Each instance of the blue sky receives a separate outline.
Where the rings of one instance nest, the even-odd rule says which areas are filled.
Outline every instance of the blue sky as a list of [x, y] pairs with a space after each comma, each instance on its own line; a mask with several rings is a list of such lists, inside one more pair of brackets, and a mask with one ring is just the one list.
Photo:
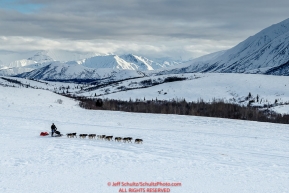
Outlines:
[[1, 9], [10, 10], [14, 10], [23, 13], [32, 13], [40, 9], [44, 6], [40, 4], [25, 3], [20, 0], [0, 0], [0, 7]]

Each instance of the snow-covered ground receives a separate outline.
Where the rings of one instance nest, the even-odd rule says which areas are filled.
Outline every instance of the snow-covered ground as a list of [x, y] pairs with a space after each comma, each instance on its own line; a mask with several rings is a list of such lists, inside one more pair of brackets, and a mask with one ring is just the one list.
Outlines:
[[[0, 77], [0, 85], [4, 85], [17, 87], [21, 87], [20, 82], [29, 87], [48, 90], [59, 93], [68, 93], [79, 96], [93, 97], [105, 99], [134, 100], [138, 99], [155, 100], [155, 99], [162, 100], [184, 99], [189, 102], [193, 101], [195, 102], [202, 99], [206, 102], [210, 102], [214, 99], [222, 99], [226, 102], [228, 102], [246, 106], [250, 102], [252, 106], [257, 106], [262, 107], [270, 105], [270, 110], [283, 114], [289, 114], [289, 80], [288, 76], [279, 76], [254, 74], [212, 73], [193, 73], [165, 75], [142, 77], [145, 75], [136, 74], [141, 77], [128, 80], [124, 80], [128, 75], [137, 76], [129, 73], [134, 71], [121, 71], [114, 76], [110, 80], [105, 79], [99, 82], [99, 85], [81, 84], [48, 81], [40, 80], [41, 81], [12, 77]], [[165, 82], [166, 79], [175, 77], [183, 78], [183, 81], [169, 82]], [[113, 80], [119, 80], [115, 83], [108, 83]], [[146, 82], [151, 82], [151, 85], [143, 84]], [[251, 98], [247, 98], [250, 92]]]
[[[286, 76], [258, 75], [249, 74], [217, 73], [187, 73], [189, 74], [169, 75], [171, 76], [166, 75], [147, 77], [131, 80], [124, 81], [116, 85], [112, 85], [96, 90], [81, 93], [81, 95], [90, 97], [91, 96], [103, 94], [102, 98], [106, 98], [123, 100], [138, 99], [155, 100], [156, 98], [159, 100], [185, 99], [190, 102], [193, 101], [195, 102], [202, 99], [208, 103], [214, 99], [222, 99], [227, 102], [235, 103], [246, 106], [250, 100], [255, 100], [251, 105], [260, 106], [271, 104], [278, 105], [280, 106], [270, 109], [280, 113], [285, 114], [289, 114], [289, 78]], [[172, 77], [174, 76], [188, 78], [187, 80], [166, 83], [146, 88], [122, 91], [118, 88], [125, 87], [129, 89], [136, 87], [140, 87], [140, 82], [146, 80], [153, 80], [164, 79], [167, 77]], [[105, 94], [108, 89], [113, 94]], [[245, 99], [249, 94], [251, 94], [251, 98]]]
[[[217, 192], [226, 193], [236, 192], [240, 193], [289, 192], [289, 132], [288, 125], [188, 116], [149, 114], [138, 114], [119, 112], [85, 110], [78, 107], [77, 102], [44, 90], [36, 89], [0, 87], [0, 189], [0, 193], [61, 193], [93, 193], [97, 192], [104, 193], [120, 192], [120, 188], [129, 192], [147, 192], [148, 188], [160, 188], [175, 193], [191, 193], [196, 192], [213, 193]], [[139, 144], [99, 140], [41, 137], [39, 135], [41, 131], [49, 131], [53, 121], [62, 133], [76, 132], [81, 133], [92, 133], [125, 137], [142, 138], [145, 143]], [[181, 183], [181, 186], [140, 186], [144, 182]], [[62, 99], [62, 104], [57, 103], [58, 99]]]
[[[0, 77], [0, 85], [4, 85], [18, 87], [22, 87], [19, 83], [29, 87], [48, 90], [59, 93], [69, 93], [73, 95], [104, 99], [133, 100], [139, 99], [154, 100], [182, 100], [184, 99], [189, 102], [193, 101], [195, 102], [202, 99], [206, 102], [210, 102], [214, 99], [221, 99], [227, 102], [246, 106], [250, 102], [252, 106], [258, 106], [262, 108], [270, 105], [270, 110], [283, 114], [289, 114], [289, 80], [287, 76], [260, 75], [224, 73], [196, 73], [178, 74], [143, 77], [145, 75], [137, 74], [141, 77], [127, 80], [123, 79], [131, 73], [136, 71], [122, 71], [110, 79], [119, 81], [115, 83], [109, 83], [110, 80], [105, 79], [99, 82], [99, 85], [81, 84], [58, 82], [39, 80], [41, 81], [12, 77]], [[175, 77], [183, 78], [183, 81], [169, 82], [165, 82], [166, 79]], [[151, 85], [143, 83], [146, 82], [151, 82]], [[250, 92], [251, 98], [247, 98]]]

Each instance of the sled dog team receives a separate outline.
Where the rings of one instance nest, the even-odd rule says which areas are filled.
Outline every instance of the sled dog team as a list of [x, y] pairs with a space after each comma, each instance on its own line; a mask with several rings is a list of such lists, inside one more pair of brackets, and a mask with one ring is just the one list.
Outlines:
[[[79, 138], [81, 138], [85, 139], [87, 137], [90, 139], [96, 139], [96, 136], [98, 140], [99, 139], [109, 141], [113, 141], [113, 137], [113, 136], [100, 135], [92, 134], [79, 134]], [[115, 139], [114, 139], [116, 142], [120, 142], [122, 141], [126, 143], [126, 142], [130, 143], [128, 142], [132, 143], [132, 139], [134, 138], [130, 137], [123, 137], [125, 138], [119, 137], [115, 137]], [[69, 133], [67, 134], [66, 134], [68, 138], [72, 138], [76, 137], [77, 139], [77, 133]], [[138, 144], [143, 142], [143, 140], [141, 139], [135, 139], [135, 143], [137, 143]]]

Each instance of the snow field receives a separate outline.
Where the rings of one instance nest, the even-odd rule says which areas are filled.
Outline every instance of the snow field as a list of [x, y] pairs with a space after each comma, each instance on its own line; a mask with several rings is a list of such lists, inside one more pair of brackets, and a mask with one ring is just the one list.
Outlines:
[[[6, 193], [20, 192], [24, 193], [55, 192], [67, 193], [94, 192], [108, 193], [119, 192], [119, 188], [156, 188], [154, 187], [135, 187], [107, 186], [108, 182], [181, 182], [181, 187], [169, 187], [172, 193], [210, 192], [289, 192], [289, 168], [289, 133], [287, 125], [201, 117], [116, 112], [104, 111], [92, 111], [79, 108], [75, 101], [43, 90], [0, 87], [0, 150], [1, 154], [0, 165], [0, 192]], [[50, 126], [53, 121], [60, 132], [64, 134], [72, 132], [83, 133], [92, 133], [124, 137], [143, 138], [143, 144], [125, 143], [98, 140], [43, 137], [39, 137], [40, 131], [50, 131]], [[62, 104], [56, 103], [58, 99], [64, 100]]]
[[[240, 105], [247, 105], [249, 102], [244, 100], [250, 92], [255, 102], [251, 104], [261, 106], [274, 103], [277, 98], [279, 104], [289, 102], [289, 81], [288, 77], [282, 76], [259, 75], [245, 74], [230, 74], [208, 73], [204, 74], [198, 73], [192, 73], [190, 74], [184, 74], [183, 77], [187, 77], [189, 80], [166, 83], [148, 88], [124, 91], [102, 96], [104, 98], [124, 100], [137, 99], [155, 100], [156, 98], [159, 100], [186, 99], [187, 102], [196, 101], [202, 99], [207, 102], [211, 101], [214, 99], [224, 99], [224, 101], [234, 102]], [[271, 109], [278, 113], [289, 114], [289, 105], [281, 105]], [[99, 94], [104, 94], [100, 90], [83, 93], [84, 96], [94, 96], [94, 93]], [[128, 87], [131, 82], [137, 80], [128, 80], [119, 85]], [[256, 101], [257, 94], [259, 98], [259, 102]], [[142, 78], [138, 80], [149, 79], [147, 78]], [[162, 78], [166, 77], [166, 75], [160, 77]], [[108, 89], [113, 90], [113, 87]], [[240, 101], [246, 101], [243, 103]], [[153, 77], [157, 79], [158, 77]]]
[[[185, 99], [189, 102], [193, 101], [195, 102], [202, 99], [206, 102], [210, 102], [214, 99], [222, 99], [227, 102], [234, 103], [247, 106], [250, 100], [256, 101], [250, 104], [254, 106], [274, 105], [269, 109], [278, 113], [285, 114], [289, 114], [289, 91], [287, 88], [289, 85], [289, 79], [285, 76], [259, 75], [245, 74], [229, 74], [208, 73], [204, 74], [200, 73], [187, 73], [189, 74], [169, 75], [164, 75], [140, 78], [122, 81], [116, 84], [113, 84], [90, 91], [89, 88], [96, 87], [85, 84], [79, 84], [59, 82], [43, 81], [36, 81], [20, 78], [7, 78], [9, 79], [16, 80], [26, 85], [29, 85], [35, 88], [43, 89], [61, 93], [68, 91], [70, 94], [74, 94], [78, 96], [95, 97], [106, 99], [106, 98], [113, 99], [126, 100], [126, 101], [138, 99], [155, 100], [171, 100], [176, 99], [180, 100]], [[139, 88], [143, 86], [142, 82], [150, 80], [155, 81], [165, 80], [166, 78], [175, 76], [183, 78], [187, 78], [187, 80], [167, 83], [165, 83], [146, 88]], [[19, 84], [7, 81], [0, 76], [0, 84], [19, 87]], [[133, 71], [122, 71], [114, 79], [119, 80], [130, 75], [125, 73], [135, 72]], [[250, 92], [252, 97], [246, 100], [246, 99]], [[127, 89], [136, 89], [134, 90], [125, 90]], [[257, 102], [257, 95], [259, 100]]]

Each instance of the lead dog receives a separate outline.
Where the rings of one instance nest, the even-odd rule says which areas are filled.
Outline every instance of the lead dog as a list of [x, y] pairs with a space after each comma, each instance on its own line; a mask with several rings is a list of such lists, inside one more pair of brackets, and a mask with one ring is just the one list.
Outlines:
[[143, 142], [143, 140], [141, 139], [135, 139], [135, 143], [137, 143], [138, 144]]

